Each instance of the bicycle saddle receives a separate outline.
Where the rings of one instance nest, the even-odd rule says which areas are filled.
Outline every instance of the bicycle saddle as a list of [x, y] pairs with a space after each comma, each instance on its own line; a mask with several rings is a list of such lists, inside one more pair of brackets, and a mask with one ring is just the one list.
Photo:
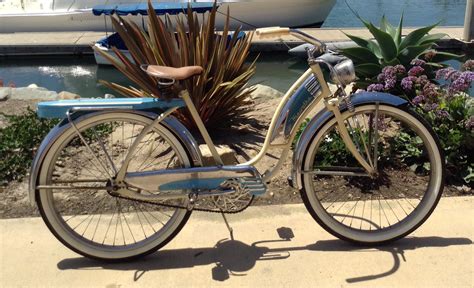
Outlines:
[[151, 76], [166, 79], [180, 80], [184, 80], [192, 76], [201, 74], [204, 69], [200, 66], [188, 66], [177, 68], [167, 66], [151, 65], [142, 65], [141, 67], [145, 72]]

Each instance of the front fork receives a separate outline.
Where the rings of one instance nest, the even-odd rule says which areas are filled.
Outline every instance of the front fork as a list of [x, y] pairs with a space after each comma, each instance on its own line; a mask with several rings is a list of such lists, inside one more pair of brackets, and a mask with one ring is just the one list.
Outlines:
[[[363, 157], [359, 150], [354, 143], [350, 135], [343, 118], [341, 112], [339, 108], [340, 102], [339, 98], [331, 98], [326, 100], [325, 98], [324, 103], [327, 109], [333, 113], [336, 119], [337, 123], [338, 130], [341, 136], [341, 137], [347, 148], [359, 163], [367, 172], [368, 174], [372, 176], [376, 175], [377, 169], [376, 165], [377, 161], [376, 157], [377, 146], [374, 152], [375, 156], [373, 160], [368, 158], [369, 162]], [[377, 114], [374, 121], [377, 121], [378, 116]], [[378, 111], [376, 108], [376, 115]], [[365, 142], [363, 146], [366, 146]], [[374, 140], [377, 141], [377, 139]]]
[[[371, 177], [375, 176], [377, 168], [376, 167], [377, 159], [371, 160], [368, 152], [367, 155], [370, 163], [367, 162], [355, 145], [349, 133], [339, 108], [341, 100], [346, 102], [346, 103], [351, 113], [354, 109], [350, 99], [350, 95], [346, 95], [342, 84], [337, 84], [339, 89], [337, 93], [341, 93], [344, 97], [333, 97], [333, 93], [331, 93], [320, 66], [321, 63], [325, 64], [332, 70], [334, 70], [330, 64], [315, 58], [312, 51], [308, 50], [308, 64], [321, 85], [324, 102], [326, 109], [332, 112], [336, 119], [339, 132], [346, 146], [355, 158]], [[376, 115], [378, 111], [378, 105], [377, 103]], [[366, 144], [363, 148], [367, 149]], [[378, 118], [377, 114], [375, 118]], [[377, 157], [375, 151], [375, 157]]]

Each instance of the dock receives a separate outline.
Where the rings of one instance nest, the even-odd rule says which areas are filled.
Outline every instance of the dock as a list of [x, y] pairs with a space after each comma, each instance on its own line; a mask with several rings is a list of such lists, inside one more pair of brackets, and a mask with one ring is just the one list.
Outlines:
[[[56, 32], [6, 33], [0, 34], [0, 56], [48, 55], [71, 55], [92, 54], [91, 45], [101, 38], [107, 35], [105, 32], [79, 32]], [[351, 40], [344, 33], [354, 35], [368, 39], [373, 37], [366, 28], [304, 28], [303, 31], [329, 44], [348, 42]], [[257, 52], [287, 51], [290, 46], [292, 48], [304, 43], [302, 41], [290, 36], [279, 39], [266, 39], [264, 40], [254, 37], [251, 50]], [[449, 35], [438, 43], [440, 49], [468, 49], [468, 45], [460, 40], [463, 36], [463, 27], [437, 27], [430, 33], [444, 33]], [[404, 28], [403, 33], [407, 34], [417, 28]]]

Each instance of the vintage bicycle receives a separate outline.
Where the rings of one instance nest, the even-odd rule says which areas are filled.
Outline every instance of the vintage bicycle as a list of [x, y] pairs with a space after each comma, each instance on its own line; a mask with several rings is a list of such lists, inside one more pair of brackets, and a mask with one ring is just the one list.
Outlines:
[[[87, 257], [109, 261], [128, 260], [152, 253], [166, 244], [181, 230], [194, 210], [224, 213], [238, 213], [248, 207], [254, 198], [267, 192], [266, 185], [280, 168], [291, 151], [293, 155], [290, 185], [300, 190], [303, 201], [308, 211], [323, 228], [336, 237], [358, 243], [374, 245], [398, 239], [412, 232], [428, 218], [438, 203], [444, 186], [444, 159], [438, 139], [431, 128], [406, 100], [386, 93], [370, 92], [346, 93], [344, 88], [356, 78], [352, 61], [328, 50], [323, 42], [296, 29], [274, 27], [259, 29], [255, 33], [261, 37], [294, 36], [315, 46], [307, 51], [309, 68], [290, 88], [277, 107], [261, 150], [252, 160], [235, 165], [224, 165], [187, 91], [181, 89], [173, 99], [139, 98], [65, 100], [39, 103], [37, 112], [40, 117], [64, 119], [46, 136], [37, 152], [32, 166], [29, 191], [31, 202], [37, 204], [42, 217], [50, 230], [65, 246]], [[159, 79], [159, 89], [170, 94], [180, 80], [199, 76], [203, 68], [196, 66], [176, 68], [142, 64], [143, 70]], [[191, 134], [172, 114], [176, 109], [188, 109], [215, 162], [215, 166], [203, 166], [198, 143]], [[270, 149], [278, 149], [281, 153], [277, 164], [262, 173], [254, 167]], [[295, 144], [294, 139], [304, 120], [308, 122]], [[323, 109], [315, 113], [318, 103], [324, 103]]]

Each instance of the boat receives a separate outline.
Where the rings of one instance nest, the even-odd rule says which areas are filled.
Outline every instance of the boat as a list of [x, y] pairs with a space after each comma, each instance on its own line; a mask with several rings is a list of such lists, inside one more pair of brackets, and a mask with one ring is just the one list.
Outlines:
[[[107, 15], [119, 15], [122, 17], [129, 17], [129, 15], [139, 15], [146, 16], [148, 13], [148, 4], [140, 4], [103, 5], [97, 5], [92, 10], [93, 15], [98, 16]], [[97, 41], [93, 46], [112, 57], [117, 58], [111, 48], [114, 47], [118, 49], [126, 57], [131, 61], [134, 61], [124, 42], [121, 38], [119, 34], [115, 32]], [[168, 3], [165, 2], [161, 3], [152, 4], [157, 15], [176, 15], [185, 11], [182, 3]], [[191, 9], [197, 13], [204, 13], [209, 11], [214, 7], [214, 3], [185, 3], [187, 8]], [[110, 61], [95, 49], [94, 50], [94, 56], [95, 60], [98, 65], [111, 65]]]
[[[91, 31], [106, 31], [110, 23], [107, 18], [107, 14], [103, 12], [104, 17], [95, 17], [92, 11], [94, 6], [103, 4], [104, 0], [2, 0], [0, 4], [0, 33], [27, 32]], [[231, 13], [231, 19], [230, 24], [232, 30], [240, 26], [245, 30], [249, 30], [262, 27], [273, 26], [296, 27], [321, 27], [337, 0], [217, 0], [218, 14], [216, 21], [217, 30], [222, 28], [225, 22], [228, 7]], [[214, 3], [210, 1], [182, 1], [164, 1], [154, 2], [154, 5], [166, 3], [171, 6], [175, 6], [185, 10], [188, 4], [209, 6]], [[127, 0], [123, 2], [119, 0], [109, 0], [103, 8], [118, 6], [123, 4], [134, 5], [147, 5], [143, 0]], [[124, 16], [138, 23], [146, 23], [146, 15], [137, 15]]]
[[[148, 15], [147, 5], [141, 4], [139, 5], [116, 5], [112, 7], [107, 5], [100, 5], [93, 8], [94, 15], [101, 16], [102, 14], [109, 15], [117, 14], [122, 16], [135, 15]], [[125, 56], [131, 61], [134, 61], [124, 42], [121, 38], [119, 34], [115, 32], [97, 41], [93, 46], [112, 57], [116, 58], [115, 52], [110, 48], [115, 47]], [[154, 6], [155, 14], [160, 15], [166, 14], [175, 15], [184, 11], [175, 5], [171, 5], [163, 3], [159, 3]], [[206, 6], [202, 3], [193, 3], [188, 6], [195, 12], [200, 14], [207, 12], [213, 8], [213, 4], [209, 2]], [[110, 61], [95, 49], [94, 50], [94, 56], [97, 64], [102, 65], [111, 65]], [[241, 30], [237, 36], [238, 39], [245, 37], [246, 33]], [[227, 42], [229, 43], [233, 36], [233, 32], [230, 32], [227, 38]]]

